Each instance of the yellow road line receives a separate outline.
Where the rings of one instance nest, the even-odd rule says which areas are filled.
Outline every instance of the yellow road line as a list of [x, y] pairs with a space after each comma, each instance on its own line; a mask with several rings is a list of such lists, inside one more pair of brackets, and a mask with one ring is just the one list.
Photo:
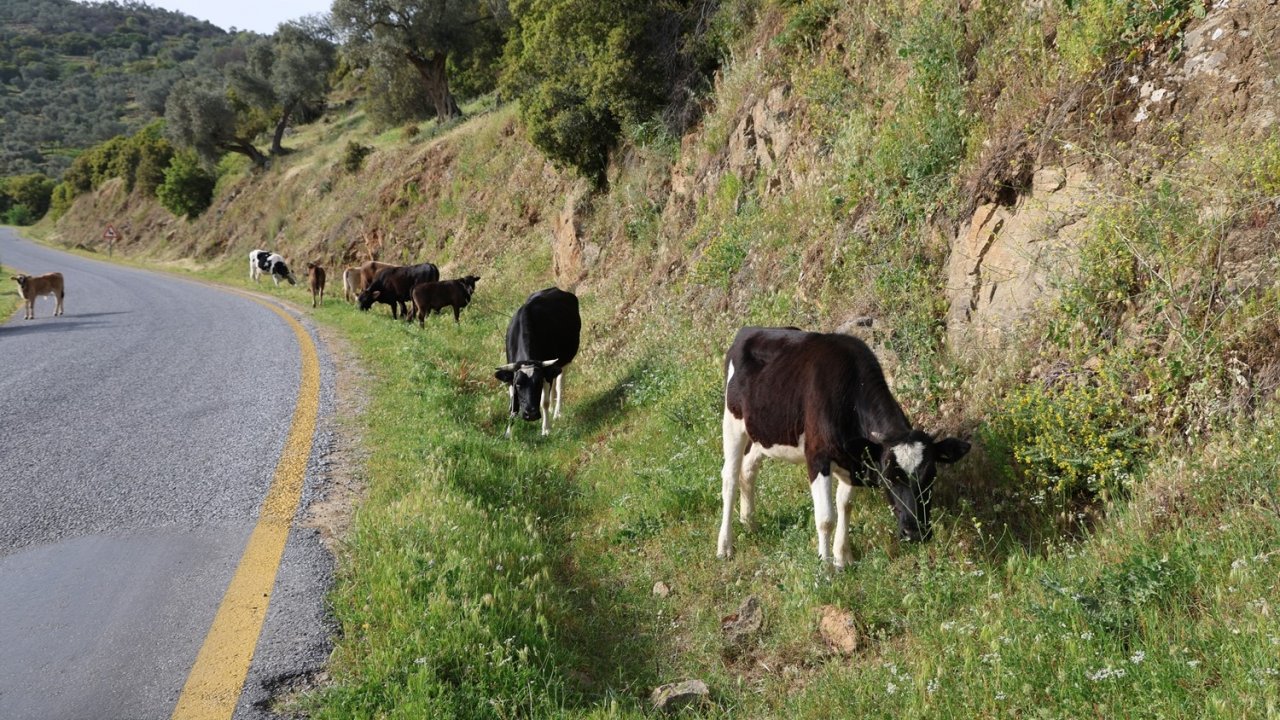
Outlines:
[[277, 306], [246, 295], [280, 315], [290, 325], [298, 339], [302, 363], [299, 395], [288, 437], [271, 486], [263, 503], [259, 518], [187, 680], [172, 716], [173, 720], [225, 720], [231, 718], [237, 705], [261, 630], [292, 520], [299, 504], [319, 409], [320, 373], [316, 348], [302, 325]]

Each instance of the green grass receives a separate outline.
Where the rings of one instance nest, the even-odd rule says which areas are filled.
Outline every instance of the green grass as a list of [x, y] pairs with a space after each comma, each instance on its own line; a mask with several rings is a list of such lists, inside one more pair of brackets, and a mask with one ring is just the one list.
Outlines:
[[0, 302], [0, 323], [8, 320], [14, 313], [22, 301], [17, 291], [17, 285], [9, 278], [18, 272], [16, 269], [0, 265]]

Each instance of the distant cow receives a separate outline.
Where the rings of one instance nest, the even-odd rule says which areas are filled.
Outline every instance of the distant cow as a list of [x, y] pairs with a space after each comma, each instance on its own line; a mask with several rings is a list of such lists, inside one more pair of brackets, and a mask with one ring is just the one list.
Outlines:
[[[495, 378], [508, 384], [511, 401], [510, 416], [512, 420], [518, 415], [528, 421], [542, 420], [542, 435], [549, 435], [551, 395], [555, 394], [554, 418], [560, 418], [565, 367], [574, 359], [579, 348], [581, 325], [578, 298], [572, 293], [553, 287], [533, 293], [511, 318], [506, 337], [507, 364], [496, 369]], [[511, 433], [510, 419], [506, 435]]]
[[19, 294], [25, 301], [25, 312], [24, 319], [30, 320], [35, 318], [34, 309], [36, 298], [45, 295], [52, 295], [55, 300], [54, 316], [61, 316], [63, 312], [64, 288], [64, 281], [61, 273], [55, 272], [36, 276], [20, 274], [10, 278], [17, 282]]
[[[811, 333], [792, 328], [741, 328], [727, 353], [725, 364], [726, 383], [723, 427], [722, 514], [717, 555], [724, 558], [732, 554], [731, 510], [737, 483], [741, 477], [740, 519], [751, 527], [756, 475], [761, 460], [766, 456], [807, 465], [821, 558], [841, 568], [852, 560], [847, 540], [850, 500], [853, 485], [884, 487], [902, 538], [914, 541], [928, 539], [930, 502], [937, 463], [955, 463], [969, 451], [970, 444], [954, 437], [939, 441], [912, 426], [891, 393], [875, 355], [860, 339], [840, 334]], [[829, 548], [832, 523], [831, 477], [837, 478], [834, 533], [834, 558]]]
[[363, 278], [359, 267], [351, 267], [344, 270], [342, 275], [344, 296], [344, 300], [348, 302], [353, 302], [358, 295], [364, 288]]
[[405, 320], [411, 321], [415, 316], [419, 319], [420, 327], [424, 327], [426, 314], [440, 311], [445, 307], [452, 307], [455, 323], [459, 322], [460, 310], [467, 306], [474, 292], [476, 283], [480, 278], [476, 276], [467, 276], [462, 278], [445, 281], [419, 284], [411, 290], [412, 308]]
[[438, 268], [429, 262], [416, 265], [387, 268], [379, 271], [372, 281], [358, 297], [358, 303], [361, 310], [368, 310], [375, 301], [391, 306], [392, 318], [398, 318], [397, 305], [401, 314], [407, 313], [407, 303], [410, 299], [412, 288], [418, 284], [428, 282], [435, 282], [439, 280]]
[[401, 267], [393, 264], [374, 261], [368, 261], [360, 266], [349, 268], [343, 272], [344, 296], [347, 301], [354, 302], [367, 286], [371, 283], [378, 272], [386, 268]]
[[296, 284], [296, 279], [281, 255], [261, 250], [254, 250], [249, 253], [250, 269], [250, 278], [258, 283], [262, 274], [269, 274], [278, 287], [280, 279], [285, 279], [292, 285]]
[[322, 303], [326, 280], [326, 274], [324, 268], [314, 262], [308, 264], [308, 284], [313, 297], [313, 309]]

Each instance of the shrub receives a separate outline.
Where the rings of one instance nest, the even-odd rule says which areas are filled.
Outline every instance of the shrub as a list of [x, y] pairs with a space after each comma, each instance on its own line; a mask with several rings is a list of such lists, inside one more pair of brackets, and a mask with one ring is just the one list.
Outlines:
[[1122, 403], [1123, 391], [1115, 377], [1104, 375], [1095, 378], [1063, 380], [1053, 385], [1038, 383], [1018, 387], [1010, 393], [986, 430], [985, 444], [1011, 463], [1005, 468], [1015, 482], [1042, 497], [1046, 492], [1068, 497], [1080, 494], [1112, 498], [1126, 489], [1129, 479], [1142, 462], [1144, 443], [1132, 425], [1133, 418]]
[[8, 225], [24, 226], [33, 224], [36, 219], [30, 209], [20, 203], [9, 208], [4, 215], [4, 223]]
[[366, 157], [374, 151], [372, 147], [363, 145], [353, 140], [348, 142], [344, 150], [341, 162], [343, 169], [352, 174], [359, 172]]
[[164, 173], [164, 180], [157, 189], [156, 195], [161, 204], [175, 215], [193, 218], [200, 214], [209, 207], [212, 201], [216, 178], [201, 166], [196, 157], [190, 153], [182, 153], [175, 156]]
[[49, 215], [51, 219], [56, 221], [68, 212], [72, 205], [77, 194], [75, 188], [65, 181], [54, 187], [51, 197]]

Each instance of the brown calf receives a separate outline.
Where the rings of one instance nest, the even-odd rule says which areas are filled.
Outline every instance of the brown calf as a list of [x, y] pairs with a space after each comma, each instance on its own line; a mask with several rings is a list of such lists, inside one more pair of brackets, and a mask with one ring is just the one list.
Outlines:
[[420, 327], [425, 327], [425, 315], [440, 311], [447, 307], [452, 307], [455, 318], [455, 324], [459, 322], [460, 310], [468, 305], [479, 277], [475, 276], [467, 276], [462, 278], [446, 281], [421, 283], [413, 287], [411, 292], [412, 308], [405, 321], [412, 321], [415, 316], [419, 319]]
[[326, 280], [326, 274], [323, 267], [311, 261], [308, 265], [308, 282], [313, 298], [313, 309], [323, 302], [324, 291]]
[[53, 295], [56, 302], [54, 317], [63, 315], [64, 282], [63, 277], [60, 273], [55, 272], [37, 276], [19, 275], [10, 277], [17, 282], [19, 289], [19, 294], [25, 301], [25, 319], [30, 320], [35, 318], [34, 311], [35, 299], [42, 295]]

